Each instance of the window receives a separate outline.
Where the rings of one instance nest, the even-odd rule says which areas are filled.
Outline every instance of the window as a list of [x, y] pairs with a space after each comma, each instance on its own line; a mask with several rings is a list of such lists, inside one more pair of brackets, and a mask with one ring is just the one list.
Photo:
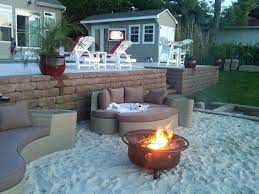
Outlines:
[[0, 41], [10, 41], [12, 37], [12, 8], [13, 7], [0, 4]]
[[51, 26], [52, 26], [56, 24], [56, 15], [55, 13], [45, 12], [44, 13], [44, 26], [47, 32], [48, 30]]
[[129, 40], [132, 41], [133, 45], [135, 42], [135, 44], [139, 44], [140, 42], [140, 25], [131, 25], [129, 28]]
[[26, 10], [18, 9], [16, 10], [17, 18], [17, 46], [20, 47], [40, 47], [41, 43], [40, 39], [41, 35], [41, 29], [40, 14], [36, 12], [30, 11], [32, 10]]
[[155, 25], [154, 24], [147, 24], [143, 26], [143, 43], [148, 44], [154, 44], [155, 27]]

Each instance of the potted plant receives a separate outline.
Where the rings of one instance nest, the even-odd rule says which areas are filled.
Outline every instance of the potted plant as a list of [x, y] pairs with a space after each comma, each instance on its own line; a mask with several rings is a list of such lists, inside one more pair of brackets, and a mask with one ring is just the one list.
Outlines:
[[47, 30], [45, 35], [41, 37], [41, 47], [38, 51], [39, 56], [40, 58], [39, 63], [39, 67], [43, 75], [59, 76], [63, 74], [65, 70], [65, 59], [64, 55], [60, 55], [59, 50], [61, 47], [66, 48], [73, 42], [71, 38], [69, 38], [69, 36], [75, 28], [74, 29], [74, 25], [63, 19], [61, 22], [52, 26]]
[[214, 45], [212, 49], [212, 54], [214, 54], [214, 65], [219, 67], [221, 71], [222, 70], [224, 69], [225, 58], [224, 60], [225, 57], [224, 52], [224, 47], [220, 45]]
[[[41, 46], [37, 51], [36, 49], [35, 53], [39, 59], [39, 66], [40, 70], [43, 75], [58, 76], [62, 75], [64, 73], [65, 69], [65, 56], [60, 54], [60, 48], [67, 48], [74, 41], [68, 36], [75, 31], [76, 31], [76, 26], [73, 24], [63, 19], [59, 23], [46, 27], [45, 32], [44, 34], [40, 33], [39, 36], [39, 40], [41, 44]], [[25, 59], [25, 65], [28, 61], [28, 58]]]
[[187, 55], [187, 56], [184, 61], [184, 64], [185, 68], [192, 68], [194, 71], [197, 65], [197, 59], [194, 57], [190, 55]]

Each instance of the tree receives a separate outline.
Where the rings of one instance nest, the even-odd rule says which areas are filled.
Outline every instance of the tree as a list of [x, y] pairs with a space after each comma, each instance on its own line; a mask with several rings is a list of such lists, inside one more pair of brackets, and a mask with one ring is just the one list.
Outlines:
[[223, 26], [243, 26], [247, 25], [249, 13], [256, 7], [256, 0], [239, 0], [235, 3], [223, 13], [222, 22]]
[[212, 26], [212, 32], [214, 32], [214, 33], [219, 29], [219, 25], [221, 13], [221, 10], [222, 0], [215, 0], [214, 7], [214, 14]]

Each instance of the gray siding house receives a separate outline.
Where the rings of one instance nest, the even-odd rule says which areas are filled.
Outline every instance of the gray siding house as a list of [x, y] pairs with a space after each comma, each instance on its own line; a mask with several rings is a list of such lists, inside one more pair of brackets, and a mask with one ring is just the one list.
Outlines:
[[47, 29], [43, 27], [57, 22], [61, 19], [62, 13], [66, 8], [57, 0], [0, 0], [0, 59], [10, 59], [11, 55], [9, 50], [11, 42], [12, 37], [16, 43], [17, 47], [17, 52], [33, 49], [36, 49], [40, 47], [39, 32], [47, 31]]
[[[95, 51], [103, 51], [108, 52], [113, 46], [117, 41], [110, 39], [110, 31], [119, 31], [123, 32], [125, 40], [130, 40], [134, 43], [127, 51], [127, 53], [132, 55], [132, 57], [137, 59], [137, 61], [145, 61], [149, 58], [153, 58], [153, 61], [157, 61], [166, 62], [167, 57], [169, 53], [168, 42], [175, 42], [175, 33], [177, 21], [168, 9], [160, 9], [158, 10], [150, 10], [129, 12], [95, 15], [89, 17], [81, 21], [81, 22], [87, 29], [90, 35], [94, 36], [96, 41], [95, 47], [91, 48]], [[167, 47], [163, 46], [167, 44]]]

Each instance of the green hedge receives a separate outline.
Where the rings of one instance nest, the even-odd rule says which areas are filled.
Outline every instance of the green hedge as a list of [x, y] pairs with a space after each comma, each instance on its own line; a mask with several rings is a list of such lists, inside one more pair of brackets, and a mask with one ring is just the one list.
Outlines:
[[230, 43], [226, 43], [224, 44], [212, 44], [210, 45], [208, 54], [212, 55], [213, 58], [232, 59], [237, 59], [240, 61], [240, 65], [259, 65], [259, 44], [253, 45], [254, 46], [241, 44]]

